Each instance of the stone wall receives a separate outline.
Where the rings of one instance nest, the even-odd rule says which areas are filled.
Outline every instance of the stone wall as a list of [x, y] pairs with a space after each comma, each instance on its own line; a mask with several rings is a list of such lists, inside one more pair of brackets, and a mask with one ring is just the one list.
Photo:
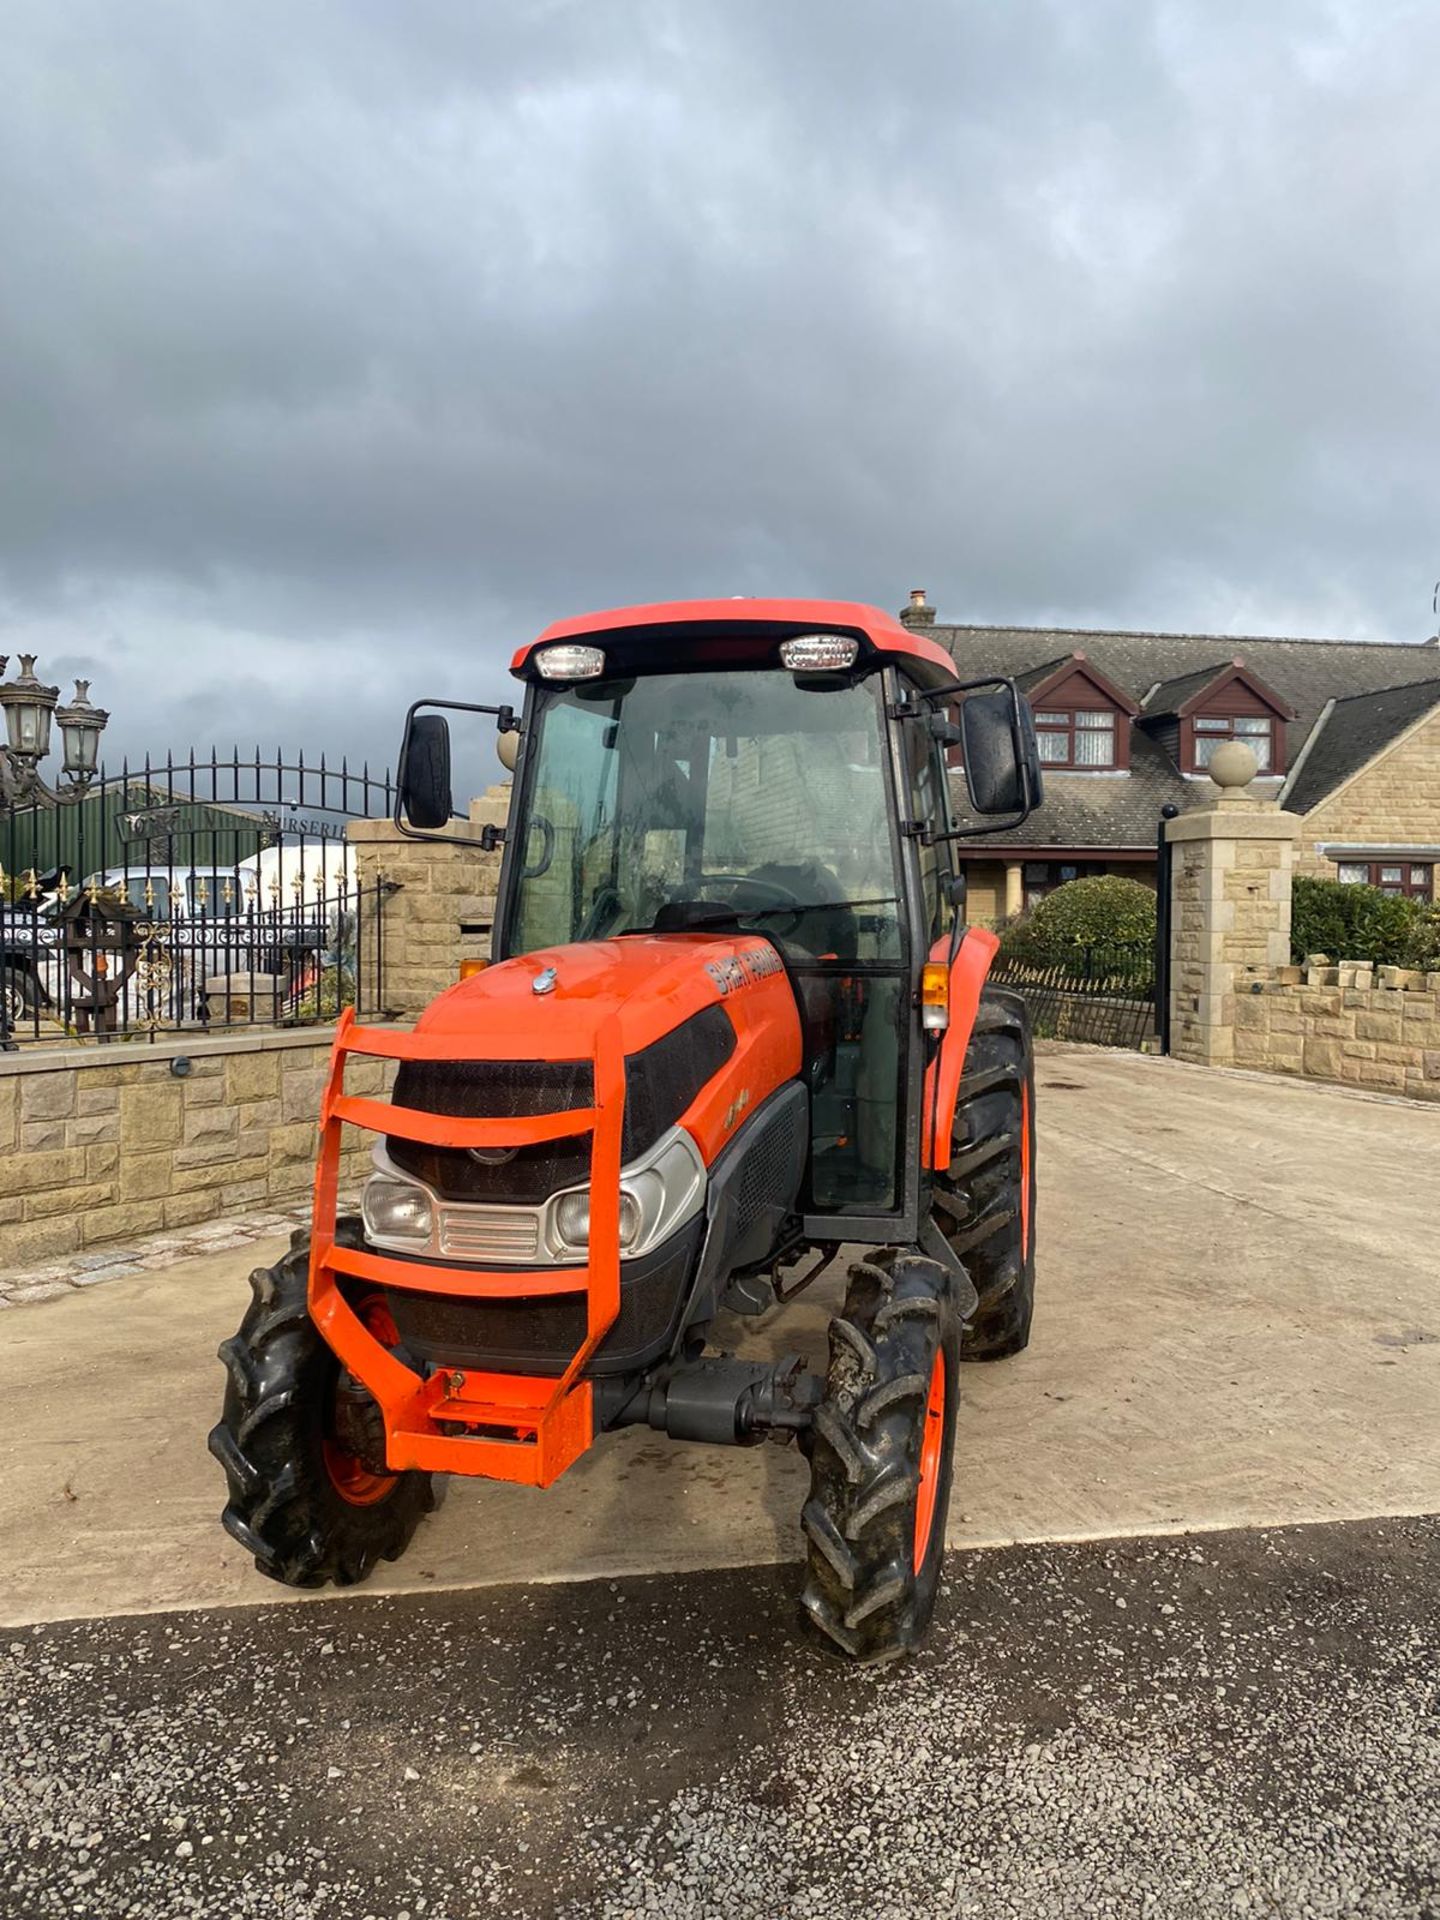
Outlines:
[[[509, 785], [499, 785], [470, 803], [469, 821], [451, 827], [456, 839], [443, 841], [418, 840], [403, 834], [388, 820], [352, 821], [347, 834], [356, 849], [361, 879], [367, 890], [383, 879], [396, 887], [379, 905], [381, 967], [368, 969], [360, 1015], [372, 1018], [381, 1013], [414, 1016], [457, 979], [462, 958], [488, 959], [502, 854], [484, 852], [478, 842], [485, 824], [503, 825], [509, 800]], [[367, 900], [361, 938], [366, 955], [376, 952], [375, 903]]]
[[1320, 851], [1326, 846], [1431, 848], [1440, 846], [1440, 713], [1437, 709], [1389, 750], [1381, 753], [1351, 781], [1304, 816], [1302, 839], [1297, 855], [1297, 872], [1332, 879], [1336, 877], [1337, 857]]
[[1347, 967], [1282, 968], [1276, 976], [1251, 981], [1234, 1002], [1234, 1065], [1317, 1078], [1440, 1102], [1440, 973], [1425, 975], [1393, 968]]
[[[58, 1255], [303, 1197], [311, 1189], [320, 1104], [333, 1030], [313, 1029], [298, 1033], [0, 1054], [0, 1262], [11, 1267], [32, 1265]], [[378, 1095], [388, 1085], [388, 1063], [356, 1059], [347, 1068], [347, 1090]], [[363, 1170], [370, 1141], [357, 1133], [345, 1172], [354, 1180]]]

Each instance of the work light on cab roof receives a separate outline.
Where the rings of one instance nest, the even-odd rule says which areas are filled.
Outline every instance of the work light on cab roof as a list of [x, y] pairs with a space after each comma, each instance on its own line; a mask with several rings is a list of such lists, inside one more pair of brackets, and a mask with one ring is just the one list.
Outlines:
[[577, 681], [599, 678], [605, 670], [605, 655], [602, 649], [590, 645], [559, 643], [539, 649], [535, 657], [537, 669], [543, 678], [552, 681]]
[[[1034, 1284], [1033, 1078], [1024, 1005], [985, 983], [997, 938], [966, 923], [956, 840], [1020, 823], [1042, 798], [1032, 715], [1009, 680], [959, 681], [943, 649], [875, 608], [841, 601], [744, 599], [628, 607], [557, 623], [513, 656], [524, 708], [419, 701], [406, 722], [395, 824], [414, 840], [452, 840], [456, 891], [425, 895], [424, 929], [439, 944], [468, 896], [496, 896], [489, 965], [440, 994], [411, 1029], [341, 1019], [324, 1101], [313, 1232], [276, 1267], [253, 1276], [254, 1304], [223, 1351], [231, 1379], [210, 1446], [228, 1476], [225, 1526], [268, 1575], [298, 1585], [355, 1581], [404, 1549], [433, 1500], [433, 1475], [459, 1473], [545, 1487], [610, 1430], [638, 1424], [689, 1442], [799, 1441], [809, 1463], [803, 1611], [830, 1648], [867, 1662], [913, 1646], [935, 1605], [949, 1500], [961, 1356], [996, 1359], [1027, 1344]], [[845, 1246], [861, 1249], [830, 1323], [828, 1374], [773, 1345], [769, 1323]], [[464, 818], [491, 769], [468, 769], [455, 800], [449, 714], [492, 716], [512, 787], [505, 828]], [[338, 1214], [342, 1148], [363, 1134], [371, 1150], [360, 1215]], [[356, 1054], [394, 1068], [389, 1100], [347, 1092], [345, 1069]], [[748, 1360], [736, 1358], [735, 1317], [767, 1316]], [[968, 806], [952, 812], [949, 765], [959, 757]], [[499, 881], [481, 861], [500, 847]]]

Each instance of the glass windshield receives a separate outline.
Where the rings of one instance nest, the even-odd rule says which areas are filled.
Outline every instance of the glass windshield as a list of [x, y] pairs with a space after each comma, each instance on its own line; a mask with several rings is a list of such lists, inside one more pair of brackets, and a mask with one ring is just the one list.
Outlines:
[[526, 833], [508, 947], [511, 952], [641, 930], [686, 931], [737, 922], [773, 937], [797, 958], [830, 961], [896, 960], [900, 957], [898, 889], [886, 799], [877, 686], [805, 691], [786, 673], [767, 670], [652, 676], [573, 688], [551, 695], [538, 710], [539, 739], [530, 770]]

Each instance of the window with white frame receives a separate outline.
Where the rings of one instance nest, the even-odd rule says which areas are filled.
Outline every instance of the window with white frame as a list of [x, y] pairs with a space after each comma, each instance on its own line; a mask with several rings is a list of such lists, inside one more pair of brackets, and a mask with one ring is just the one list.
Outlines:
[[1069, 710], [1038, 710], [1035, 717], [1040, 759], [1046, 766], [1110, 771], [1116, 767], [1116, 716], [1113, 711]]
[[1251, 749], [1255, 756], [1258, 770], [1264, 772], [1274, 764], [1273, 720], [1267, 716], [1196, 715], [1193, 721], [1194, 732], [1195, 764], [1198, 769], [1208, 768], [1215, 749], [1226, 741], [1237, 740]]

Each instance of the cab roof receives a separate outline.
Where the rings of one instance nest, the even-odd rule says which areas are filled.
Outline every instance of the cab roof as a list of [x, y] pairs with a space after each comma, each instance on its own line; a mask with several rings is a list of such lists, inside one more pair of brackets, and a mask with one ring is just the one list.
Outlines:
[[820, 631], [855, 635], [875, 653], [905, 657], [927, 669], [927, 680], [938, 667], [947, 680], [955, 677], [954, 659], [932, 640], [907, 628], [892, 615], [867, 604], [823, 599], [734, 597], [632, 606], [595, 612], [556, 622], [515, 652], [510, 671], [524, 679], [534, 677], [533, 656], [538, 648], [557, 641], [613, 643], [623, 637], [633, 671], [638, 653], [651, 671], [665, 670], [664, 652], [673, 654], [675, 671], [697, 663], [696, 653], [714, 659], [714, 643], [724, 636], [779, 641], [797, 634]]

